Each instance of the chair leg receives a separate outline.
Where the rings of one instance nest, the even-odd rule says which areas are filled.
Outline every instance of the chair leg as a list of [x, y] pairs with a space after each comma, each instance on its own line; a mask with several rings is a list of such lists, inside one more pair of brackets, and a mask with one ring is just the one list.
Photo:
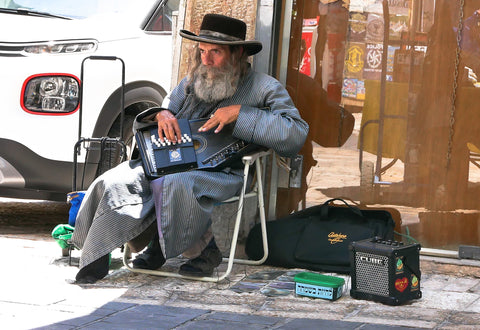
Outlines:
[[234, 259], [235, 255], [237, 244], [241, 219], [243, 212], [243, 206], [246, 193], [247, 181], [249, 170], [249, 165], [251, 165], [251, 160], [248, 161], [244, 160], [245, 165], [244, 172], [244, 178], [245, 178], [240, 196], [239, 196], [237, 213], [230, 250], [228, 258], [223, 258], [223, 261], [227, 261], [227, 270], [220, 276], [198, 277], [182, 275], [177, 273], [158, 270], [138, 269], [131, 267], [128, 261], [128, 256], [131, 250], [126, 242], [123, 253], [123, 263], [127, 269], [133, 272], [152, 275], [186, 279], [209, 282], [219, 282], [226, 278], [231, 272], [233, 267], [233, 263], [237, 263], [251, 265], [260, 265], [268, 258], [268, 248], [266, 226], [266, 222], [265, 209], [263, 195], [263, 182], [260, 159], [256, 158], [254, 162], [256, 167], [257, 179], [257, 187], [258, 205], [260, 216], [264, 253], [264, 257], [258, 260]]
[[[219, 282], [226, 278], [230, 274], [233, 267], [234, 258], [238, 237], [239, 230], [243, 208], [244, 197], [246, 190], [247, 180], [244, 180], [242, 191], [239, 198], [239, 205], [236, 219], [235, 224], [227, 267], [226, 271], [222, 275], [217, 277], [213, 276], [205, 277], [199, 277], [182, 275], [177, 273], [158, 270], [138, 269], [134, 268], [129, 265], [127, 256], [129, 251], [128, 243], [124, 247], [123, 260], [123, 264], [130, 270], [134, 272], [159, 276], [165, 276], [170, 277], [187, 279], [210, 282]], [[244, 174], [246, 179], [248, 176], [249, 166], [245, 166]]]
[[261, 168], [261, 164], [259, 160], [255, 162], [257, 177], [257, 187], [258, 207], [259, 211], [260, 221], [262, 236], [264, 255], [261, 259], [257, 260], [239, 259], [234, 259], [235, 264], [236, 263], [250, 265], [260, 265], [264, 263], [268, 257], [268, 243], [267, 236], [266, 221], [265, 208], [263, 194], [263, 181]]
[[[123, 259], [123, 263], [127, 268], [133, 272], [146, 274], [160, 276], [188, 279], [200, 281], [211, 282], [219, 282], [226, 278], [230, 274], [233, 267], [234, 257], [236, 250], [241, 217], [241, 213], [239, 213], [236, 218], [229, 258], [223, 258], [224, 261], [228, 261], [226, 271], [220, 276], [198, 277], [182, 275], [178, 273], [170, 272], [163, 271], [159, 270], [137, 269], [130, 266], [128, 262], [128, 254], [130, 249], [127, 243], [124, 247]], [[244, 190], [240, 198], [239, 203], [243, 203], [243, 200]]]

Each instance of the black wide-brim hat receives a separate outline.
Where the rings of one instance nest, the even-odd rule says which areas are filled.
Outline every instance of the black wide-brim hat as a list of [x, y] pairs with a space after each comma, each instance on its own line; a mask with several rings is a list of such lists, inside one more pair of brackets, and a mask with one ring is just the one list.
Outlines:
[[217, 14], [206, 14], [203, 19], [200, 29], [200, 31], [198, 35], [186, 30], [180, 30], [179, 34], [183, 37], [190, 40], [201, 42], [224, 45], [236, 45], [243, 46], [248, 55], [253, 55], [261, 51], [262, 47], [262, 43], [254, 40], [250, 41], [245, 40], [247, 25], [241, 20], [226, 16]]

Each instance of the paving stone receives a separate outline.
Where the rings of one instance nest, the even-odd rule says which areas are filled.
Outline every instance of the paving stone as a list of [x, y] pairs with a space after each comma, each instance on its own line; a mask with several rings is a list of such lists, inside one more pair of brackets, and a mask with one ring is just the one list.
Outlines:
[[476, 285], [467, 291], [473, 293], [480, 294], [480, 280], [477, 285]]
[[[97, 314], [90, 314], [85, 316], [77, 317], [73, 318], [53, 324], [53, 326], [75, 327], [81, 327], [92, 323], [100, 319], [102, 319], [108, 316], [109, 315], [101, 316]], [[52, 324], [45, 327], [45, 328], [49, 329], [52, 325]]]
[[[365, 324], [360, 328], [363, 330], [403, 330], [410, 329], [410, 330], [413, 328], [410, 326], [406, 327], [402, 326], [398, 326], [381, 324]], [[415, 328], [420, 329], [429, 329], [427, 328], [423, 328], [419, 326], [418, 327], [418, 323], [416, 327], [415, 325]]]
[[[74, 278], [78, 269], [75, 265], [69, 266], [68, 259], [61, 257], [60, 251], [55, 242], [5, 238], [0, 235], [0, 249], [7, 251], [3, 260], [10, 268], [0, 272], [0, 323], [4, 329], [32, 329], [36, 328], [53, 329], [142, 329], [146, 328], [169, 329], [176, 327], [183, 329], [210, 328], [214, 329], [267, 328], [341, 328], [355, 325], [362, 329], [402, 329], [406, 328], [471, 329], [480, 328], [480, 286], [477, 272], [458, 263], [453, 266], [436, 268], [437, 264], [431, 261], [422, 270], [422, 297], [399, 306], [388, 306], [377, 302], [353, 299], [349, 294], [350, 277], [345, 276], [346, 284], [343, 297], [335, 301], [296, 296], [293, 290], [282, 296], [272, 296], [261, 290], [245, 293], [238, 293], [231, 288], [251, 274], [280, 271], [287, 272], [295, 271], [271, 266], [234, 266], [231, 276], [221, 283], [207, 283], [133, 273], [122, 267], [120, 250], [113, 253], [116, 268], [104, 279], [92, 285], [70, 285], [66, 280]], [[169, 260], [169, 266], [174, 272], [184, 260]], [[25, 260], [29, 261], [27, 270], [25, 270]], [[219, 269], [223, 271], [227, 265], [223, 264]], [[74, 262], [79, 254], [75, 251]], [[268, 287], [274, 280], [266, 282]], [[448, 268], [449, 273], [441, 273]]]
[[340, 330], [357, 329], [363, 324], [356, 322], [348, 322], [336, 321], [313, 319], [295, 319], [290, 321], [284, 325], [278, 327], [278, 329], [287, 330], [292, 329], [290, 330], [305, 329], [331, 329]]
[[88, 329], [154, 329], [170, 329], [178, 326], [207, 312], [204, 310], [200, 310], [181, 308], [177, 308], [168, 306], [150, 305], [135, 305], [137, 306], [118, 312], [100, 320], [99, 321], [88, 325]]
[[206, 319], [210, 319], [214, 320], [225, 321], [241, 322], [246, 325], [253, 324], [272, 325], [276, 324], [279, 320], [279, 318], [273, 317], [268, 317], [256, 315], [250, 315], [238, 313], [230, 313], [214, 312], [206, 315]]
[[61, 330], [78, 329], [78, 327], [66, 325], [67, 324], [53, 324], [43, 327], [37, 327], [31, 329], [33, 330]]
[[97, 309], [95, 309], [94, 314], [99, 314], [104, 315], [109, 314], [113, 311], [119, 311], [128, 309], [133, 307], [137, 304], [132, 303], [116, 302], [108, 302], [108, 303], [104, 305]]
[[440, 329], [454, 328], [457, 329], [480, 329], [480, 322], [479, 313], [459, 312], [457, 313], [452, 313], [448, 319], [440, 325]]
[[443, 288], [444, 291], [465, 292], [472, 292], [471, 289], [478, 285], [480, 281], [479, 279], [472, 278], [468, 278], [464, 277], [460, 279], [452, 276], [448, 278], [447, 283]]
[[[0, 323], [4, 329], [30, 329], [38, 327], [47, 327], [53, 324], [65, 324], [72, 321], [70, 320], [75, 317], [75, 314], [61, 311], [46, 310], [42, 308], [31, 307], [27, 313], [23, 314], [17, 314], [13, 317], [2, 319], [0, 316]], [[90, 318], [92, 320], [98, 319], [98, 316]]]
[[422, 290], [422, 299], [417, 301], [417, 306], [420, 308], [433, 308], [441, 310], [445, 310], [460, 311], [464, 310], [480, 297], [479, 295], [471, 293], [465, 292], [437, 291]]
[[463, 310], [466, 312], [470, 312], [479, 314], [478, 316], [479, 320], [478, 324], [479, 322], [480, 324], [480, 298], [478, 298], [469, 305]]
[[225, 329], [225, 328], [232, 329], [267, 329], [277, 328], [277, 324], [284, 322], [282, 318], [274, 317], [266, 317], [257, 315], [238, 313], [239, 312], [233, 313], [213, 312], [205, 314], [194, 320], [192, 320], [181, 326], [177, 329]]
[[422, 274], [421, 281], [421, 290], [424, 291], [442, 291], [449, 283], [448, 284], [449, 280], [450, 277], [446, 275], [436, 274]]
[[212, 319], [204, 319], [206, 320], [201, 320], [189, 322], [186, 324], [180, 326], [175, 329], [200, 329], [219, 330], [223, 330], [227, 329], [232, 330], [241, 330], [250, 329], [254, 330], [259, 329], [265, 329], [269, 328], [265, 325], [261, 324], [250, 323], [247, 325], [241, 322], [220, 320]]
[[358, 312], [348, 317], [348, 320], [369, 323], [379, 323], [402, 326], [407, 326], [431, 328], [439, 324], [448, 318], [449, 312], [426, 307], [420, 308], [417, 300], [416, 301], [406, 305], [394, 306], [390, 306], [376, 303], [372, 305], [365, 306], [358, 310]]
[[109, 302], [121, 296], [126, 292], [126, 288], [100, 288], [93, 286], [88, 286], [79, 291], [76, 291], [75, 294], [65, 295], [64, 293], [64, 300], [62, 303], [63, 305], [80, 306], [86, 306], [98, 308], [101, 308]]

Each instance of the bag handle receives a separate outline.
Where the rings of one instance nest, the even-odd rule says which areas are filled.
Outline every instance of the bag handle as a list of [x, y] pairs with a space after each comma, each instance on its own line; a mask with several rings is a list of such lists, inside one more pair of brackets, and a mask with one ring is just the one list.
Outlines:
[[335, 201], [340, 201], [344, 203], [351, 211], [360, 216], [363, 217], [363, 215], [360, 209], [347, 203], [346, 201], [340, 198], [333, 198], [329, 200], [328, 200], [321, 206], [320, 213], [321, 219], [327, 218], [329, 209], [329, 204]]

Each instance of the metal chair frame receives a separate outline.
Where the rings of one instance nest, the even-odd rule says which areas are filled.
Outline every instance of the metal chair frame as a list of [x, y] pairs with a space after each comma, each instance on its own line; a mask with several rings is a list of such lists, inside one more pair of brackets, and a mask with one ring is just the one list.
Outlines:
[[[227, 269], [221, 276], [195, 277], [182, 275], [178, 273], [159, 270], [138, 269], [131, 266], [128, 261], [130, 247], [125, 243], [123, 257], [123, 263], [127, 269], [133, 272], [152, 275], [188, 279], [209, 282], [219, 282], [225, 279], [231, 273], [234, 263], [249, 265], [260, 265], [264, 263], [268, 256], [268, 248], [266, 222], [265, 208], [264, 201], [262, 160], [266, 160], [268, 156], [272, 154], [272, 150], [267, 150], [244, 156], [242, 159], [244, 166], [244, 178], [242, 191], [239, 195], [224, 201], [221, 204], [229, 203], [238, 201], [238, 206], [229, 254], [229, 258], [223, 258], [223, 262], [227, 262]], [[244, 203], [245, 198], [253, 197], [257, 196], [262, 236], [264, 254], [262, 258], [258, 260], [236, 259], [235, 256]], [[251, 192], [247, 192], [247, 185], [248, 177], [251, 165], [255, 165], [256, 178], [255, 185]]]

